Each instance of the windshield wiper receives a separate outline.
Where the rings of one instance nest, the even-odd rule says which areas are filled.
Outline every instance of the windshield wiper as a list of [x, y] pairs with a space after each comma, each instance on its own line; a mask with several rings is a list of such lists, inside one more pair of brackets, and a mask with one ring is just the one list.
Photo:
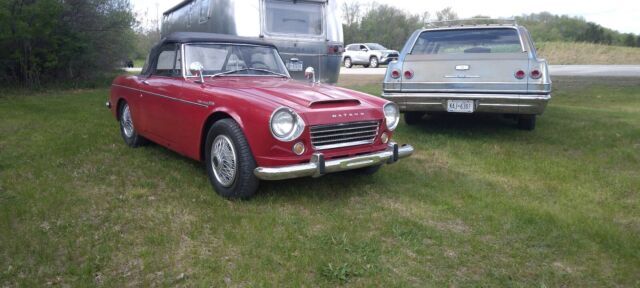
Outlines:
[[287, 75], [269, 70], [268, 69], [248, 68], [241, 68], [243, 69], [238, 69], [217, 73], [210, 76], [212, 78], [219, 76], [222, 76], [239, 72], [246, 71], [257, 71], [269, 73], [275, 75], [282, 77], [289, 78]]

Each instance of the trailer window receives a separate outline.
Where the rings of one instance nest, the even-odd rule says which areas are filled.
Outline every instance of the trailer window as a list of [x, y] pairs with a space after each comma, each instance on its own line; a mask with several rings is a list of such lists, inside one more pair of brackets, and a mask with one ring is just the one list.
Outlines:
[[200, 21], [198, 22], [202, 23], [207, 22], [209, 18], [209, 6], [210, 0], [204, 0], [200, 2]]
[[523, 51], [518, 32], [514, 29], [508, 28], [506, 29], [464, 29], [456, 30], [424, 31], [418, 38], [412, 50], [411, 54], [452, 54], [475, 53], [517, 53]]
[[299, 1], [288, 1], [266, 0], [266, 29], [268, 33], [281, 34], [306, 35], [319, 36], [323, 34], [323, 5], [320, 3], [310, 3]]

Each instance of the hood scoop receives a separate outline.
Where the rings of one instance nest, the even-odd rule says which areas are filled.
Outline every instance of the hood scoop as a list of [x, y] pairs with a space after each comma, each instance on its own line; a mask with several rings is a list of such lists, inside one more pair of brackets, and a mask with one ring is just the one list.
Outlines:
[[361, 104], [360, 100], [354, 99], [328, 99], [326, 100], [318, 100], [310, 102], [308, 106], [310, 108], [329, 108], [337, 106], [356, 106]]

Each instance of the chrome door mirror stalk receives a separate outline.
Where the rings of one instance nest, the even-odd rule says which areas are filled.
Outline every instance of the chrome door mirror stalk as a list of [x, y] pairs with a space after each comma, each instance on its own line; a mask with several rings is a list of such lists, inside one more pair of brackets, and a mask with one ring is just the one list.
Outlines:
[[310, 80], [311, 83], [316, 83], [315, 70], [313, 67], [307, 67], [305, 70], [304, 75], [306, 79]]
[[204, 66], [199, 62], [192, 62], [189, 67], [189, 71], [190, 70], [192, 74], [196, 74], [193, 72], [197, 72], [198, 75], [199, 73], [200, 80], [196, 81], [196, 83], [203, 84], [204, 82], [204, 78], [203, 74]]

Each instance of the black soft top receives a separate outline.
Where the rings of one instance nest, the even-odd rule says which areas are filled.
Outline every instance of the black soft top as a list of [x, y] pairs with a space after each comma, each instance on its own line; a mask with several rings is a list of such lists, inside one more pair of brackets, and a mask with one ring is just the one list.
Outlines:
[[258, 45], [275, 47], [275, 45], [266, 41], [257, 39], [235, 36], [224, 34], [209, 33], [195, 32], [175, 32], [170, 34], [164, 38], [160, 41], [160, 45], [168, 43], [192, 43], [203, 42], [218, 43], [241, 44]]
[[152, 67], [156, 67], [155, 63], [160, 49], [163, 45], [168, 44], [197, 43], [214, 43], [237, 44], [243, 44], [265, 46], [276, 48], [274, 44], [258, 39], [248, 38], [223, 34], [196, 32], [174, 32], [163, 38], [152, 48], [149, 54], [148, 60], [140, 75], [149, 75], [152, 71]]

